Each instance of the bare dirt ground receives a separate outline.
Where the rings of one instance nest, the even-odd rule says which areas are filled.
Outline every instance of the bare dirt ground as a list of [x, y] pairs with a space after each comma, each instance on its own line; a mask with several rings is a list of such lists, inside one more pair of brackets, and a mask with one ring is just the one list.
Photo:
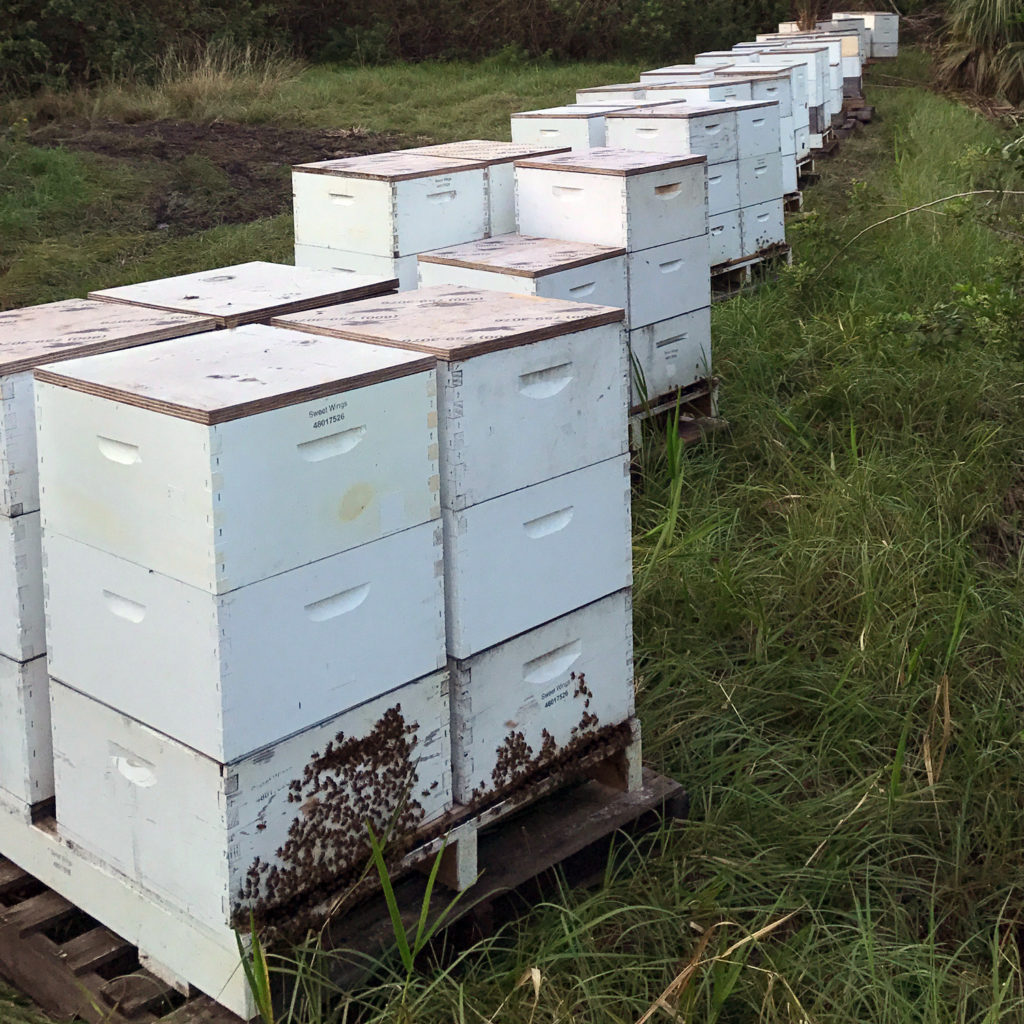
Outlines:
[[140, 169], [156, 178], [151, 201], [152, 226], [188, 234], [221, 224], [244, 222], [277, 215], [291, 207], [290, 167], [294, 164], [380, 152], [417, 144], [399, 135], [343, 129], [317, 130], [283, 128], [279, 126], [215, 122], [207, 125], [173, 119], [130, 124], [111, 121], [88, 124], [55, 124], [33, 131], [31, 140], [34, 145], [94, 153]]

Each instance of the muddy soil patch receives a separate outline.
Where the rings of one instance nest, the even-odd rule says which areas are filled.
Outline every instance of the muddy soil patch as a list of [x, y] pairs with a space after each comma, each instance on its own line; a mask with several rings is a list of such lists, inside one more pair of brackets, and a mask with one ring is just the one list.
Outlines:
[[394, 134], [365, 132], [358, 129], [311, 130], [219, 122], [204, 125], [175, 119], [128, 124], [111, 121], [88, 124], [55, 124], [31, 133], [32, 144], [91, 153], [136, 167], [156, 179], [148, 203], [147, 220], [151, 229], [181, 234], [196, 232], [221, 224], [240, 223], [278, 215], [291, 209], [290, 166], [299, 163], [375, 153], [424, 143]]

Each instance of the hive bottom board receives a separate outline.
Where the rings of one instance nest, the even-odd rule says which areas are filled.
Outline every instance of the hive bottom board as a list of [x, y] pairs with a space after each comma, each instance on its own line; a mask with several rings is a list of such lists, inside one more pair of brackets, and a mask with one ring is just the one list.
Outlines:
[[[132, 943], [93, 921], [55, 891], [34, 869], [31, 875], [0, 857], [0, 974], [34, 1000], [46, 1013], [63, 1018], [76, 1016], [93, 1024], [239, 1024], [239, 1018], [204, 996], [193, 995], [186, 1001], [147, 970], [135, 970], [138, 954]], [[620, 830], [635, 834], [667, 817], [686, 817], [686, 791], [675, 781], [645, 770], [640, 788], [626, 793], [593, 781], [551, 795], [525, 812], [482, 833], [478, 851], [480, 879], [446, 917], [445, 927], [456, 941], [460, 929], [469, 939], [521, 914], [523, 907], [546, 893], [543, 880], [555, 865], [570, 884], [584, 884], [603, 870], [610, 842]], [[370, 900], [337, 923], [328, 936], [329, 944], [375, 955], [392, 943], [390, 920], [381, 899]], [[425, 896], [426, 877], [413, 872], [396, 882], [395, 890], [402, 921], [414, 926]], [[339, 984], [352, 986], [365, 976], [365, 963], [351, 964], [338, 960]], [[437, 916], [452, 894], [439, 885], [434, 891], [430, 912]]]

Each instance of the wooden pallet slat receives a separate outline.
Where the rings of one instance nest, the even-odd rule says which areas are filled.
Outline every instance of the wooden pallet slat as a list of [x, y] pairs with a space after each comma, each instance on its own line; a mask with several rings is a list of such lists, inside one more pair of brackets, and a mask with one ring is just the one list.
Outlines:
[[51, 890], [45, 891], [26, 900], [15, 907], [6, 911], [0, 911], [0, 928], [11, 928], [17, 930], [19, 937], [25, 938], [61, 922], [78, 911], [75, 906]]
[[31, 876], [19, 867], [11, 862], [0, 859], [0, 898], [21, 888], [30, 880]]
[[61, 946], [60, 953], [64, 959], [68, 968], [76, 977], [96, 971], [131, 951], [134, 947], [104, 927], [96, 927], [68, 941]]

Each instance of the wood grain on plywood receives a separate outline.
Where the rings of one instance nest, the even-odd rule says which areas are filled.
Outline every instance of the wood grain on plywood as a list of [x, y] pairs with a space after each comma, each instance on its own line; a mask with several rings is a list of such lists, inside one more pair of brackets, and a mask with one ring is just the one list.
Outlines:
[[428, 353], [446, 361], [463, 359], [624, 320], [623, 309], [456, 286], [438, 286], [351, 304], [284, 316], [271, 322], [279, 326]]
[[[516, 162], [516, 167], [622, 176], [629, 176], [696, 164], [707, 161], [705, 156], [681, 154], [677, 155], [604, 147], [575, 151], [561, 156]], [[637, 108], [630, 110], [606, 110], [603, 116], [664, 116], [653, 112], [665, 110], [669, 106], [689, 106], [684, 103]]]
[[331, 175], [386, 181], [398, 181], [426, 177], [435, 177], [486, 166], [485, 162], [435, 157], [403, 151], [337, 159], [297, 165], [292, 168], [295, 172]]
[[625, 254], [625, 249], [620, 248], [514, 234], [496, 236], [419, 254], [419, 261], [475, 269], [490, 270], [514, 276], [534, 278], [586, 265]]
[[414, 153], [445, 158], [463, 159], [483, 161], [489, 164], [507, 162], [531, 156], [543, 156], [566, 152], [570, 147], [540, 147], [534, 144], [485, 140], [467, 140], [457, 142], [421, 147], [408, 151]]
[[420, 354], [395, 352], [394, 348], [349, 344], [261, 325], [251, 325], [220, 334], [217, 346], [204, 345], [201, 339], [184, 338], [175, 342], [69, 362], [58, 371], [41, 369], [35, 372], [38, 380], [204, 424], [214, 424], [431, 369], [434, 361]]
[[221, 326], [228, 327], [269, 319], [275, 315], [397, 291], [397, 279], [321, 269], [305, 268], [259, 261], [92, 292], [89, 299], [123, 303], [156, 309], [184, 312], [215, 317]]
[[80, 299], [72, 299], [0, 313], [0, 374], [18, 373], [44, 364], [127, 348], [215, 330], [217, 326], [216, 319], [183, 313], [173, 313]]

